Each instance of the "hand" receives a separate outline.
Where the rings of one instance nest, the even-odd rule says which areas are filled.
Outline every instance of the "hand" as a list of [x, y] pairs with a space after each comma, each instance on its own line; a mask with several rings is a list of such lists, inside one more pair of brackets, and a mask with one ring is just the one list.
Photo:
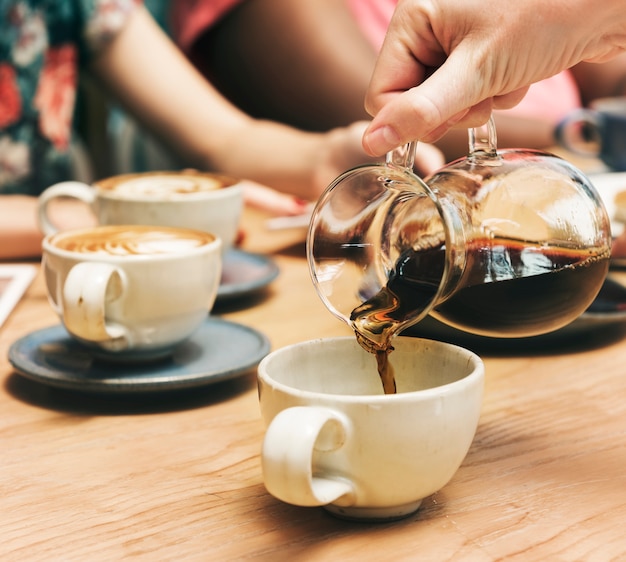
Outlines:
[[415, 139], [432, 143], [454, 126], [473, 127], [483, 124], [494, 109], [508, 109], [519, 103], [530, 84], [551, 76], [584, 60], [599, 62], [606, 60], [626, 49], [626, 13], [621, 0], [608, 0], [600, 4], [593, 0], [546, 1], [542, 0], [520, 0], [512, 3], [494, 0], [399, 0], [375, 69], [366, 99], [366, 108], [374, 118], [363, 138], [363, 146], [368, 154], [379, 155]]
[[[0, 195], [0, 260], [34, 258], [38, 258], [41, 254], [41, 245], [43, 236], [37, 221], [37, 211], [38, 201], [36, 197], [23, 195]], [[94, 225], [96, 220], [86, 205], [78, 201], [58, 201], [51, 202], [50, 211], [52, 222], [61, 229], [68, 229]]]

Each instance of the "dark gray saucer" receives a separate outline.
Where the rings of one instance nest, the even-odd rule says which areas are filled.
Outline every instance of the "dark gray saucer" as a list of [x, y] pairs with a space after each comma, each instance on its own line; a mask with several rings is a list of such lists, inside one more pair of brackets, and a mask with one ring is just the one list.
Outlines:
[[116, 393], [120, 394], [159, 392], [204, 386], [243, 375], [253, 369], [270, 350], [269, 340], [262, 334], [251, 328], [216, 317], [208, 316], [206, 320], [190, 338], [175, 348], [171, 356], [159, 360], [143, 363], [130, 363], [108, 362], [97, 359], [70, 336], [62, 325], [42, 329], [27, 335], [13, 343], [9, 350], [9, 360], [18, 373], [28, 378], [50, 386], [93, 393]]
[[279, 268], [270, 257], [260, 254], [251, 253], [240, 250], [231, 250], [224, 255], [222, 277], [215, 302], [219, 303], [245, 296], [264, 288], [278, 276]]

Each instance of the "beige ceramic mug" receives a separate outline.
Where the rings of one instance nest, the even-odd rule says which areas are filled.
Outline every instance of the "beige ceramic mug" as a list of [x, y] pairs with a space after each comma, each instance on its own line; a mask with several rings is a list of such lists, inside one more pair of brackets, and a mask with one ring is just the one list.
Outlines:
[[467, 350], [450, 344], [408, 337], [396, 337], [390, 359], [395, 371], [398, 394], [384, 394], [373, 355], [363, 350], [353, 336], [309, 341], [276, 350], [262, 360], [258, 368], [259, 399], [262, 416], [267, 426], [262, 449], [263, 476], [267, 490], [281, 501], [302, 506], [322, 506], [337, 516], [352, 519], [385, 520], [401, 518], [417, 510], [422, 500], [446, 485], [462, 463], [475, 435], [482, 401], [484, 366], [479, 357]]
[[243, 205], [243, 190], [239, 181], [233, 178], [190, 170], [119, 175], [98, 181], [91, 186], [80, 182], [70, 181], [56, 184], [46, 189], [39, 197], [38, 214], [39, 225], [44, 234], [52, 234], [58, 230], [50, 218], [49, 205], [56, 198], [73, 198], [84, 202], [90, 207], [100, 225], [141, 224], [190, 228], [210, 232], [221, 239], [223, 253], [231, 248], [237, 236]]
[[42, 266], [50, 302], [70, 334], [97, 355], [105, 359], [138, 361], [166, 356], [180, 343], [190, 336], [205, 320], [216, 298], [221, 274], [221, 241], [212, 234], [197, 230], [135, 225], [123, 226], [102, 226], [61, 232], [47, 236], [43, 243]]

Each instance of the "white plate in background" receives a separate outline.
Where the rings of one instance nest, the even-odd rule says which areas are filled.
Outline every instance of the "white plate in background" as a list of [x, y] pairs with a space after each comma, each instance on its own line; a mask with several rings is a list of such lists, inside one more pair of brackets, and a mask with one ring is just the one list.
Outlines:
[[615, 214], [616, 210], [615, 197], [620, 191], [626, 191], [626, 173], [609, 172], [609, 173], [588, 174], [589, 178], [601, 197], [609, 215], [613, 236], [618, 236], [624, 229], [624, 223], [615, 220]]
[[37, 269], [34, 265], [24, 265], [20, 264], [14, 265], [7, 264], [5, 265], [0, 265], [0, 326], [1, 326], [17, 304], [35, 276]]

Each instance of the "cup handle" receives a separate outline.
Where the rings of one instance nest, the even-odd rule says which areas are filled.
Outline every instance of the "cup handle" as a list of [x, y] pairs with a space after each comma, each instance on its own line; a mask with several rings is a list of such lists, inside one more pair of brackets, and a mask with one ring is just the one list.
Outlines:
[[354, 501], [354, 486], [345, 477], [329, 474], [322, 468], [316, 470], [313, 459], [314, 451], [332, 452], [341, 448], [345, 442], [349, 423], [345, 418], [329, 408], [310, 406], [296, 406], [280, 411], [269, 425], [264, 439], [262, 451], [262, 466], [265, 485], [269, 493], [284, 502], [302, 506], [321, 506], [333, 503], [343, 506], [350, 506]]
[[96, 343], [110, 342], [108, 347], [120, 351], [128, 346], [128, 337], [126, 328], [118, 324], [107, 322], [106, 306], [116, 300], [125, 292], [127, 282], [123, 271], [113, 265], [95, 262], [82, 262], [73, 266], [68, 275], [63, 287], [63, 315], [64, 323], [69, 332], [82, 339]]
[[601, 125], [599, 116], [595, 111], [583, 108], [572, 111], [568, 114], [559, 122], [554, 131], [555, 140], [563, 147], [577, 154], [585, 156], [597, 157], [600, 153], [601, 149]]
[[51, 222], [48, 212], [48, 208], [49, 204], [53, 199], [61, 197], [68, 197], [80, 200], [87, 204], [91, 209], [95, 200], [95, 190], [87, 184], [75, 181], [64, 181], [56, 184], [44, 190], [40, 195], [38, 199], [37, 215], [39, 227], [44, 235], [55, 234], [59, 229]]

